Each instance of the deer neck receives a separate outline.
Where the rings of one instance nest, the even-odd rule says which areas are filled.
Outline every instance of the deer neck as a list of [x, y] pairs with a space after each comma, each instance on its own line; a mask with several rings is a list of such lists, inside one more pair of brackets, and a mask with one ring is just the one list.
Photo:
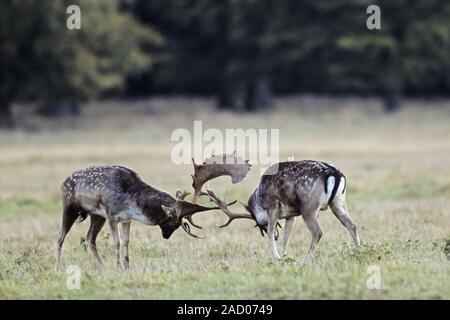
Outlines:
[[260, 191], [259, 186], [252, 195], [251, 195], [249, 203], [249, 208], [251, 212], [258, 224], [259, 225], [267, 225], [268, 223], [268, 215], [267, 210], [262, 207], [260, 197]]
[[169, 206], [173, 206], [177, 200], [165, 192], [159, 191], [149, 186], [145, 188], [142, 188], [134, 194], [134, 198], [136, 206], [142, 214], [142, 215], [151, 220], [153, 225], [160, 225], [167, 222], [171, 217], [162, 209], [161, 205]]

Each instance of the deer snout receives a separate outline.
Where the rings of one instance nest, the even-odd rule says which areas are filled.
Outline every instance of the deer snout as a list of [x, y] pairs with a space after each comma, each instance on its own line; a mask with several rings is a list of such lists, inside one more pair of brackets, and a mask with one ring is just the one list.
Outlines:
[[173, 233], [180, 225], [176, 220], [171, 219], [159, 225], [161, 229], [163, 239], [169, 239]]

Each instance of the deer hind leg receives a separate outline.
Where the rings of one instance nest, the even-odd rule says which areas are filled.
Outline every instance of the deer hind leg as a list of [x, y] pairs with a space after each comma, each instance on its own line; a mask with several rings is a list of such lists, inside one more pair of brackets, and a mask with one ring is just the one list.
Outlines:
[[313, 257], [317, 246], [322, 236], [322, 232], [317, 220], [317, 214], [314, 210], [309, 212], [305, 212], [302, 216], [304, 220], [306, 225], [311, 233], [312, 237], [312, 238], [308, 254], [309, 257]]
[[338, 219], [344, 226], [349, 232], [352, 238], [354, 243], [359, 246], [361, 242], [355, 226], [350, 217], [348, 211], [344, 198], [342, 196], [340, 197], [336, 197], [330, 205], [332, 211]]
[[105, 223], [106, 219], [102, 217], [97, 215], [91, 214], [90, 217], [90, 227], [87, 233], [86, 237], [86, 241], [89, 246], [92, 253], [97, 263], [101, 266], [103, 266], [103, 263], [98, 252], [98, 250], [96, 244], [96, 239], [98, 234], [101, 230]]
[[121, 268], [120, 257], [120, 240], [118, 228], [118, 222], [116, 221], [112, 218], [108, 218], [108, 222], [110, 227], [112, 237], [114, 242], [116, 255], [116, 268], [119, 269]]
[[60, 270], [61, 251], [64, 241], [67, 234], [70, 230], [73, 224], [79, 216], [79, 208], [71, 205], [67, 205], [69, 206], [64, 206], [62, 221], [62, 225], [57, 241], [56, 267], [55, 265], [56, 272]]
[[271, 247], [272, 255], [272, 261], [276, 261], [281, 259], [281, 258], [278, 252], [276, 244], [275, 235], [277, 224], [278, 218], [273, 212], [269, 211], [268, 212], [268, 228], [267, 233]]
[[282, 255], [285, 256], [287, 255], [287, 251], [290, 237], [292, 231], [295, 224], [295, 217], [290, 217], [292, 218], [287, 218], [284, 227], [283, 247], [283, 251]]
[[127, 222], [122, 222], [121, 226], [122, 236], [122, 240], [124, 260], [124, 267], [125, 269], [129, 269], [129, 252], [128, 248], [129, 244], [129, 239], [130, 233], [131, 221]]

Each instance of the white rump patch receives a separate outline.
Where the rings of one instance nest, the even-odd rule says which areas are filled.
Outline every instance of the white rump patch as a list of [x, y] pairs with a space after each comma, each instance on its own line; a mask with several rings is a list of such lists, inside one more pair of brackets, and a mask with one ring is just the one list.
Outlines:
[[327, 186], [326, 203], [328, 203], [329, 202], [333, 189], [335, 185], [335, 180], [334, 176], [330, 176], [327, 180]]
[[345, 178], [343, 177], [341, 177], [340, 182], [339, 189], [338, 187], [337, 193], [342, 194], [344, 190], [346, 184], [345, 182]]
[[345, 199], [345, 194], [344, 189], [346, 185], [345, 178], [343, 177], [341, 177], [339, 186], [336, 193], [335, 198], [336, 201], [339, 201], [336, 203], [342, 203]]
[[323, 193], [320, 200], [321, 202], [321, 208], [326, 207], [328, 203], [332, 193], [333, 189], [335, 185], [335, 180], [334, 176], [330, 176], [327, 180], [327, 193]]

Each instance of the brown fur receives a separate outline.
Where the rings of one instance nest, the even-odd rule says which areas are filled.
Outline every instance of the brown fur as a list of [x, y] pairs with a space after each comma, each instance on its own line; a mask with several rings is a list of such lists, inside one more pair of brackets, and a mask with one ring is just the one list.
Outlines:
[[[194, 204], [174, 197], [147, 184], [133, 170], [120, 166], [93, 166], [75, 172], [65, 180], [61, 187], [63, 207], [62, 227], [58, 238], [57, 251], [57, 269], [60, 265], [60, 257], [62, 245], [67, 234], [76, 220], [82, 221], [91, 215], [91, 224], [86, 238], [96, 260], [102, 265], [102, 262], [96, 248], [95, 241], [98, 234], [107, 220], [116, 246], [117, 265], [120, 266], [120, 242], [118, 232], [118, 224], [122, 223], [122, 228], [128, 236], [131, 220], [136, 220], [149, 225], [157, 225], [161, 228], [162, 236], [167, 240], [175, 230], [181, 226], [189, 234], [193, 236], [187, 223], [184, 218], [198, 212], [215, 209]], [[125, 267], [128, 268], [128, 240], [125, 238]]]

